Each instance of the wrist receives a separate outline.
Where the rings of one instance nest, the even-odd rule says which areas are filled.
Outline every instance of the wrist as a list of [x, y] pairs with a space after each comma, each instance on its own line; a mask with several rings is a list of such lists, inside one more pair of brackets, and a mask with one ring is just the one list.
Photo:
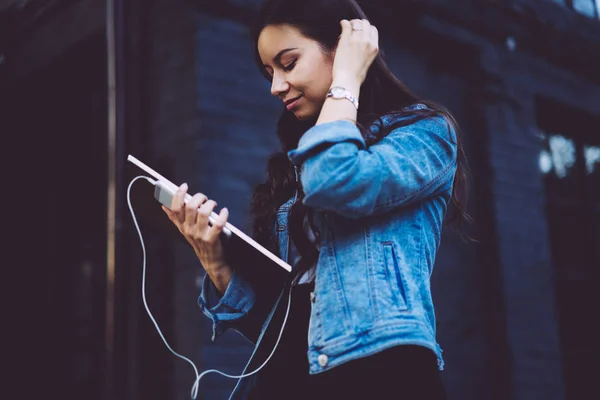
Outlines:
[[210, 262], [212, 263], [207, 263], [205, 270], [212, 276], [218, 277], [224, 273], [225, 272], [226, 273], [230, 271], [230, 268], [228, 264], [224, 262]]
[[223, 264], [215, 269], [206, 269], [208, 275], [215, 286], [218, 292], [222, 295], [224, 294], [228, 286], [231, 279], [232, 273], [230, 268], [227, 264]]
[[194, 248], [196, 255], [205, 271], [211, 276], [216, 275], [223, 271], [227, 271], [230, 270], [228, 263], [220, 257], [208, 257], [199, 250]]
[[351, 92], [354, 97], [358, 99], [359, 94], [361, 85], [360, 81], [355, 77], [348, 75], [341, 74], [337, 74], [333, 79], [330, 88], [335, 86], [339, 86], [344, 88]]
[[338, 100], [349, 100], [357, 111], [359, 107], [359, 103], [357, 98], [348, 90], [344, 87], [340, 86], [332, 86], [327, 94], [327, 98], [332, 98]]

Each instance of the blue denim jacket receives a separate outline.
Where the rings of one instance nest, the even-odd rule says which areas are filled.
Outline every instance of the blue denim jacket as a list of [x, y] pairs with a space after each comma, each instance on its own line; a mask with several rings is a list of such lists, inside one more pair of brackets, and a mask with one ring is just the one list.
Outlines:
[[[442, 117], [431, 117], [394, 130], [382, 140], [368, 148], [358, 128], [349, 121], [335, 121], [314, 126], [303, 135], [297, 148], [288, 154], [293, 164], [300, 167], [305, 204], [315, 209], [315, 224], [320, 233], [321, 248], [318, 261], [308, 338], [309, 373], [314, 374], [328, 370], [349, 361], [376, 353], [393, 346], [411, 344], [427, 347], [437, 355], [439, 369], [444, 368], [441, 350], [436, 340], [436, 322], [430, 287], [430, 278], [440, 241], [443, 221], [451, 195], [456, 168], [457, 140], [455, 132]], [[286, 294], [279, 288], [268, 300], [263, 300], [262, 291], [234, 266], [231, 282], [221, 298], [214, 297], [215, 290], [210, 279], [205, 278], [199, 304], [204, 313], [213, 320], [213, 340], [226, 329], [236, 329], [259, 347], [270, 321]], [[281, 259], [287, 261], [289, 245], [286, 217], [296, 198], [292, 198], [278, 209], [276, 227]], [[237, 385], [232, 397], [242, 399], [251, 386], [252, 378], [243, 378]], [[252, 359], [246, 367], [246, 373], [253, 370]]]

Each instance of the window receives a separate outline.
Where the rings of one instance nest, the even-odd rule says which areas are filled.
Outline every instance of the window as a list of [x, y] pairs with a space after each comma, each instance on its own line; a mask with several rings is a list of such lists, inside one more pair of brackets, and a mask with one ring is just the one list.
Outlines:
[[545, 185], [546, 197], [546, 210], [554, 271], [554, 278], [565, 387], [566, 400], [582, 399], [593, 389], [594, 379], [591, 374], [600, 355], [597, 301], [596, 295], [600, 272], [600, 116], [592, 116], [546, 100], [541, 100], [537, 102], [538, 123], [544, 132], [543, 143], [539, 158], [539, 165]]
[[582, 14], [592, 18], [597, 17], [596, 4], [597, 0], [572, 0], [572, 8], [576, 11]]
[[600, 18], [600, 0], [551, 0], [556, 3], [564, 6], [579, 13], [591, 18]]

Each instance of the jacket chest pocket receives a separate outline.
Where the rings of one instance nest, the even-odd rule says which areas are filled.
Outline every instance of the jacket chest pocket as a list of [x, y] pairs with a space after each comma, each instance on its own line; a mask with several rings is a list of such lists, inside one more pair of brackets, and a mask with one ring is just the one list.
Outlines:
[[383, 274], [386, 284], [381, 286], [384, 288], [383, 298], [378, 299], [384, 303], [383, 313], [384, 312], [405, 311], [409, 309], [407, 287], [408, 287], [404, 273], [400, 265], [393, 243], [389, 242], [382, 243]]

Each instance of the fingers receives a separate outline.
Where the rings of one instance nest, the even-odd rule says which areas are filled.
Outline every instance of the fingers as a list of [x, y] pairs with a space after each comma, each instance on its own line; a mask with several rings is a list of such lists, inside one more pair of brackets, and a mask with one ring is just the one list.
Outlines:
[[214, 200], [207, 200], [198, 208], [196, 213], [195, 228], [191, 233], [196, 240], [201, 240], [207, 242], [208, 233], [210, 229], [209, 224], [209, 217], [212, 212], [217, 204]]
[[372, 53], [376, 54], [379, 50], [379, 36], [377, 28], [373, 25], [366, 19], [354, 19], [349, 22], [350, 26], [351, 32], [353, 39], [357, 39], [362, 42], [366, 42], [368, 50]]
[[183, 223], [185, 215], [184, 206], [184, 199], [187, 192], [188, 187], [186, 183], [183, 183], [178, 189], [173, 197], [171, 201], [170, 213], [166, 213], [172, 221], [179, 224]]
[[186, 235], [191, 236], [195, 236], [198, 230], [196, 225], [198, 217], [198, 209], [207, 201], [207, 197], [201, 193], [197, 193], [189, 200], [185, 206], [185, 218], [183, 224], [183, 228]]
[[377, 43], [378, 41], [378, 31], [376, 27], [370, 23], [367, 19], [354, 19], [349, 21], [344, 19], [340, 21], [341, 26], [342, 28], [341, 37], [347, 37], [351, 35], [353, 37], [362, 37], [368, 40], [372, 40]]
[[209, 225], [209, 218], [218, 204], [213, 200], [209, 200], [203, 193], [198, 193], [191, 197], [187, 197], [187, 202], [185, 201], [187, 192], [187, 185], [183, 184], [178, 188], [171, 201], [171, 208], [163, 205], [162, 208], [169, 218], [176, 226], [194, 250], [204, 266], [213, 263], [222, 257], [222, 249], [219, 241], [219, 237], [227, 221], [228, 215], [228, 209], [221, 210], [220, 214], [216, 217], [212, 226]]
[[207, 200], [198, 210], [198, 222], [204, 222], [208, 223], [208, 220], [210, 215], [216, 206], [218, 204], [213, 200]]
[[208, 242], [213, 243], [218, 239], [228, 219], [229, 213], [227, 208], [223, 208], [220, 212], [218, 216], [215, 220], [212, 226], [208, 231], [207, 240]]
[[369, 21], [365, 19], [354, 19], [349, 22], [351, 30], [352, 35], [368, 35], [370, 31], [371, 25]]
[[370, 37], [371, 41], [374, 46], [376, 51], [378, 52], [379, 50], [379, 35], [378, 30], [375, 26], [371, 25]]
[[342, 27], [341, 37], [344, 37], [350, 35], [352, 32], [352, 26], [350, 21], [344, 19], [340, 21], [341, 29]]

